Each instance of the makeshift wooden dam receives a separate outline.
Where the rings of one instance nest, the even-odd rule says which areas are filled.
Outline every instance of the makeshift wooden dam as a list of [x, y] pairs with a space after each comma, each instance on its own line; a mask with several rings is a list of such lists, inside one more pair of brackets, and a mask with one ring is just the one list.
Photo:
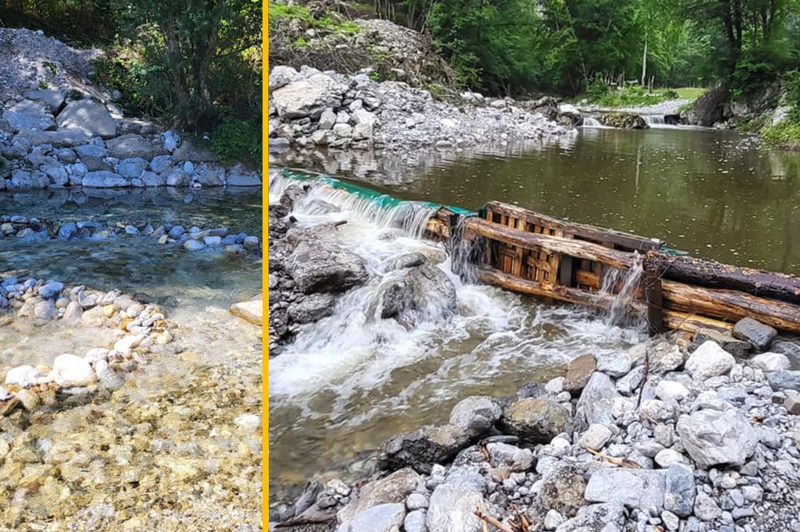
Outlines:
[[[800, 277], [761, 270], [737, 267], [678, 254], [666, 249], [663, 241], [604, 228], [558, 219], [499, 202], [490, 202], [476, 214], [441, 205], [427, 223], [425, 237], [448, 242], [452, 252], [458, 246], [466, 246], [473, 250], [468, 259], [479, 281], [516, 292], [595, 308], [610, 310], [620, 304], [619, 291], [630, 288], [620, 279], [604, 287], [604, 279], [610, 268], [625, 272], [641, 267], [641, 278], [627, 278], [636, 282], [624, 303], [627, 311], [645, 316], [652, 333], [659, 333], [669, 329], [693, 332], [703, 328], [729, 332], [737, 320], [748, 317], [787, 333], [800, 334]], [[357, 189], [357, 193], [364, 194], [366, 189], [346, 184], [342, 188]], [[383, 201], [389, 196], [370, 192]], [[327, 184], [343, 183], [326, 177]], [[299, 178], [297, 173], [288, 172], [289, 177]]]

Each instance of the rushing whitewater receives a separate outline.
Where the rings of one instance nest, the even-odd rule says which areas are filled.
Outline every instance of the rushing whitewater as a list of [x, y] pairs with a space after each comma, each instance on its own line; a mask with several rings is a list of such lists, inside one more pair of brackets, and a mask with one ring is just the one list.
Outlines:
[[[412, 201], [384, 210], [370, 202], [324, 184], [311, 186], [305, 198], [296, 203], [292, 212], [299, 226], [346, 221], [334, 234], [340, 242], [365, 260], [370, 277], [368, 282], [338, 298], [332, 315], [302, 328], [281, 354], [269, 361], [271, 471], [273, 488], [279, 494], [303, 484], [306, 479], [325, 473], [344, 479], [351, 464], [372, 455], [383, 440], [399, 432], [424, 424], [444, 421], [451, 405], [466, 395], [512, 393], [523, 383], [542, 380], [574, 357], [586, 353], [600, 355], [620, 350], [640, 340], [642, 331], [602, 320], [586, 309], [557, 305], [547, 306], [497, 288], [471, 283], [467, 265], [481, 250], [454, 244], [451, 257], [444, 246], [420, 239], [431, 210]], [[432, 300], [411, 327], [394, 319], [381, 319], [372, 311], [382, 283], [390, 282], [392, 274], [381, 271], [384, 260], [411, 252], [422, 253], [449, 277], [455, 287], [457, 305], [455, 314], [443, 313], [440, 301]], [[279, 176], [270, 176], [270, 201], [275, 203], [290, 184], [298, 182]], [[325, 204], [335, 205], [340, 211], [330, 213]], [[455, 260], [460, 275], [454, 274], [451, 267]], [[356, 476], [362, 463], [350, 471]]]

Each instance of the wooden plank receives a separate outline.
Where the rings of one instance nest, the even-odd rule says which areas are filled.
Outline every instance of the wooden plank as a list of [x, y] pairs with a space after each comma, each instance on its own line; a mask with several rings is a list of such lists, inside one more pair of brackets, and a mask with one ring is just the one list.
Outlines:
[[501, 225], [495, 224], [479, 218], [471, 218], [467, 220], [465, 229], [481, 236], [511, 245], [522, 246], [529, 249], [539, 247], [545, 251], [562, 253], [576, 257], [589, 259], [606, 265], [625, 270], [630, 268], [633, 262], [633, 254], [624, 251], [612, 250], [602, 246], [582, 241], [546, 235], [513, 231]]
[[565, 234], [570, 233], [579, 238], [590, 240], [596, 243], [607, 241], [629, 250], [646, 251], [659, 249], [663, 243], [662, 241], [628, 233], [599, 227], [562, 220], [530, 211], [511, 205], [495, 201], [486, 204], [486, 209], [491, 211], [515, 216], [530, 223], [554, 229], [559, 229]]

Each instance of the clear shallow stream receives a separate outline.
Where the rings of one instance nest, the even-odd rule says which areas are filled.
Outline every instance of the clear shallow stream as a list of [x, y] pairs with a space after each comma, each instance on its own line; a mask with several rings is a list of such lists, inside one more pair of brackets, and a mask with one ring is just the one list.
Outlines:
[[[455, 155], [426, 152], [391, 154], [313, 154], [310, 158], [288, 154], [272, 159], [272, 164], [307, 168], [370, 186], [403, 199], [432, 201], [476, 209], [490, 200], [505, 201], [548, 214], [663, 238], [671, 246], [706, 258], [800, 274], [800, 154], [769, 151], [758, 146], [754, 139], [727, 132], [665, 128], [636, 131], [586, 128], [575, 137], [544, 145], [514, 145]], [[384, 439], [426, 424], [446, 422], [451, 407], [460, 399], [473, 394], [510, 395], [525, 382], [546, 380], [564, 370], [562, 365], [577, 355], [622, 349], [644, 339], [640, 328], [621, 328], [607, 323], [607, 318], [569, 306], [548, 306], [489, 287], [468, 285], [453, 277], [458, 294], [458, 316], [452, 320], [423, 323], [409, 332], [393, 322], [365, 323], [363, 313], [370, 289], [341, 299], [334, 315], [304, 329], [288, 352], [270, 361], [270, 485], [273, 502], [296, 493], [309, 478], [356, 477]], [[338, 237], [372, 266], [387, 256], [430, 246], [409, 236], [388, 241], [378, 239], [385, 229], [336, 195], [322, 198], [346, 208], [330, 218], [348, 220]], [[300, 208], [299, 223], [317, 223], [325, 219], [304, 214]], [[285, 184], [277, 183], [269, 198], [274, 201]]]
[[[21, 475], [11, 454], [6, 458], [0, 488], [0, 528], [11, 521], [27, 524], [44, 518], [48, 530], [72, 530], [79, 523], [94, 530], [146, 529], [171, 530], [213, 530], [231, 521], [256, 526], [261, 520], [261, 429], [246, 430], [234, 424], [240, 414], [261, 414], [261, 329], [229, 314], [228, 305], [261, 292], [261, 260], [252, 256], [242, 257], [209, 251], [189, 252], [173, 245], [161, 246], [147, 237], [121, 236], [105, 240], [39, 240], [31, 237], [0, 239], [0, 273], [29, 275], [97, 289], [138, 293], [162, 306], [177, 328], [174, 335], [183, 352], [155, 356], [131, 374], [121, 390], [90, 404], [39, 418], [14, 442], [63, 442], [68, 450], [58, 452], [59, 469], [37, 465], [35, 482]], [[261, 236], [262, 192], [233, 193], [211, 190], [177, 193], [162, 189], [107, 193], [99, 190], [88, 194], [63, 191], [18, 194], [0, 193], [0, 213], [61, 220], [94, 222], [145, 221], [211, 228], [225, 226], [232, 231]], [[51, 363], [55, 356], [68, 352], [81, 355], [93, 347], [108, 347], [114, 331], [51, 323], [43, 325], [0, 317], [0, 374], [19, 364]], [[108, 448], [131, 450], [129, 423], [139, 423], [145, 443], [120, 460]], [[207, 457], [204, 469], [171, 451], [191, 445], [193, 456]], [[74, 490], [87, 470], [78, 464], [88, 456], [93, 465], [88, 489]], [[174, 474], [176, 467], [192, 473], [192, 478]], [[150, 510], [157, 500], [159, 511]]]

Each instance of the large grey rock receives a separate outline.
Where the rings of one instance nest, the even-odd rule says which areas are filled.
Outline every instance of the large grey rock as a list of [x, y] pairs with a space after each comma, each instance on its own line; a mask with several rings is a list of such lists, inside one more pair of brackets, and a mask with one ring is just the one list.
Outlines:
[[551, 471], [544, 474], [540, 484], [538, 504], [533, 507], [542, 507], [546, 510], [554, 509], [567, 518], [575, 516], [585, 504], [584, 494], [586, 489], [586, 482], [582, 471], [571, 465], [562, 464], [557, 466]]
[[85, 175], [82, 182], [83, 186], [89, 188], [122, 188], [130, 186], [130, 182], [120, 175], [109, 171], [97, 171], [95, 172], [90, 172]]
[[337, 516], [340, 523], [350, 521], [359, 514], [370, 508], [380, 505], [402, 503], [408, 495], [414, 491], [421, 477], [413, 469], [406, 468], [397, 471], [381, 479], [367, 483], [361, 488], [357, 499], [348, 504], [338, 512]]
[[336, 298], [330, 294], [311, 294], [291, 303], [288, 309], [288, 315], [293, 322], [301, 324], [312, 323], [317, 321], [325, 317], [332, 315], [335, 306]]
[[363, 283], [367, 278], [366, 267], [362, 258], [337, 243], [334, 226], [329, 225], [300, 229], [291, 229], [287, 235], [287, 240], [294, 248], [290, 256], [290, 273], [298, 288], [305, 293], [343, 291]]
[[268, 80], [270, 92], [274, 91], [297, 80], [301, 77], [295, 68], [279, 65], [274, 67], [269, 73], [269, 80]]
[[600, 372], [594, 372], [589, 380], [578, 401], [576, 407], [575, 425], [578, 430], [584, 430], [595, 423], [611, 426], [616, 423], [613, 414], [615, 401], [619, 396], [614, 383], [608, 375]]
[[524, 398], [518, 400], [508, 407], [501, 420], [501, 424], [506, 431], [520, 437], [523, 441], [531, 443], [547, 443], [558, 434], [572, 431], [572, 420], [570, 410], [565, 406], [549, 398]]
[[24, 100], [15, 104], [3, 112], [3, 119], [8, 123], [11, 130], [15, 132], [31, 129], [36, 130], [44, 130], [52, 128], [55, 124], [53, 116], [46, 108], [43, 103], [35, 102], [28, 100]]
[[70, 129], [54, 131], [42, 131], [31, 129], [25, 129], [18, 133], [17, 138], [25, 139], [35, 146], [47, 144], [57, 148], [64, 147], [72, 147], [87, 143], [91, 140], [91, 135], [83, 130]]
[[489, 430], [500, 418], [502, 414], [502, 409], [498, 403], [493, 399], [487, 396], [472, 396], [461, 401], [455, 405], [450, 414], [449, 424], [464, 428], [471, 437], [477, 436]]
[[117, 123], [103, 104], [89, 99], [83, 100], [71, 101], [66, 106], [59, 114], [57, 118], [57, 123], [60, 129], [76, 129], [81, 130], [93, 136], [99, 136], [103, 138], [110, 138], [116, 135], [117, 131]]
[[713, 410], [701, 410], [689, 415], [680, 416], [677, 426], [677, 431], [681, 438], [681, 442], [690, 456], [700, 467], [707, 468], [720, 464], [742, 465], [754, 452], [759, 439], [757, 432], [753, 428], [744, 413], [735, 409], [728, 409], [723, 411]]
[[734, 325], [733, 336], [739, 339], [748, 341], [759, 350], [765, 350], [770, 344], [777, 334], [775, 329], [767, 325], [761, 323], [751, 318], [743, 318]]
[[588, 354], [575, 357], [568, 365], [563, 388], [567, 391], [575, 393], [581, 390], [585, 387], [596, 368], [597, 364], [597, 360], [593, 355]]
[[686, 362], [686, 370], [697, 380], [703, 381], [710, 378], [728, 374], [735, 364], [735, 360], [733, 356], [725, 351], [716, 343], [712, 341], [707, 341], [694, 351]]
[[56, 163], [54, 164], [46, 164], [40, 167], [41, 171], [48, 176], [51, 184], [60, 187], [66, 185], [69, 181], [67, 173], [63, 165]]
[[225, 172], [223, 168], [214, 166], [202, 165], [195, 171], [195, 178], [198, 183], [205, 187], [210, 187], [225, 186]]
[[788, 357], [785, 354], [769, 352], [758, 355], [754, 357], [750, 360], [750, 365], [755, 368], [760, 369], [766, 373], [790, 369], [791, 363]]
[[597, 365], [596, 369], [612, 377], [616, 378], [625, 376], [631, 369], [632, 365], [632, 361], [628, 353], [623, 351], [603, 354], [597, 357]]
[[753, 347], [749, 342], [735, 338], [730, 332], [722, 332], [711, 329], [699, 329], [695, 334], [695, 336], [690, 347], [690, 351], [693, 351], [705, 342], [710, 340], [715, 342], [721, 346], [724, 350], [738, 358], [744, 358], [752, 351]]
[[469, 442], [469, 436], [463, 428], [452, 425], [437, 426], [425, 426], [410, 433], [395, 436], [383, 443], [381, 461], [388, 469], [396, 469], [406, 467], [411, 467], [420, 472], [426, 473], [430, 472], [432, 464], [441, 463], [453, 458], [459, 451], [467, 446]]
[[452, 484], [443, 484], [436, 487], [431, 497], [427, 514], [426, 521], [429, 532], [481, 532], [481, 522], [474, 513], [477, 507], [486, 508], [486, 504], [480, 492], [471, 487]]
[[161, 142], [134, 134], [126, 134], [110, 140], [106, 141], [106, 145], [109, 155], [118, 159], [141, 158], [149, 161], [159, 155], [166, 155], [167, 153]]
[[533, 466], [534, 457], [533, 453], [528, 449], [524, 449], [511, 445], [500, 442], [495, 442], [486, 444], [486, 449], [490, 456], [491, 462], [495, 467], [502, 466], [506, 467], [512, 471], [520, 472], [529, 470]]
[[786, 370], [769, 373], [767, 377], [768, 382], [774, 391], [791, 390], [800, 392], [800, 371], [796, 370]]
[[289, 119], [310, 116], [314, 119], [318, 118], [326, 108], [340, 108], [344, 93], [348, 91], [348, 86], [325, 74], [319, 73], [304, 79], [292, 82], [272, 92], [273, 101], [280, 117]]
[[119, 174], [128, 179], [140, 178], [148, 166], [148, 162], [141, 158], [131, 158], [120, 161], [116, 170]]
[[219, 161], [215, 153], [205, 146], [196, 146], [190, 141], [185, 139], [177, 149], [173, 153], [173, 157], [175, 161], [190, 161], [194, 163], [209, 162], [215, 162]]
[[625, 468], [606, 468], [595, 471], [590, 478], [586, 488], [585, 497], [588, 502], [619, 502], [627, 507], [647, 510], [651, 507], [663, 508], [666, 486], [666, 471], [662, 470], [633, 469]]
[[789, 358], [792, 368], [796, 369], [800, 369], [800, 344], [795, 342], [780, 340], [775, 340], [769, 350], [774, 353], [784, 354]]
[[235, 167], [229, 171], [227, 179], [228, 186], [235, 187], [258, 187], [262, 186], [262, 182], [256, 174], [238, 169]]
[[19, 169], [13, 171], [10, 184], [10, 189], [15, 190], [41, 190], [46, 188], [49, 186], [50, 182], [48, 178], [44, 173], [37, 171], [30, 171]]
[[352, 522], [346, 524], [344, 529], [340, 528], [339, 532], [398, 532], [403, 523], [405, 516], [405, 507], [403, 504], [396, 503], [392, 504], [384, 504], [372, 507], [356, 515]]
[[722, 511], [714, 500], [710, 496], [703, 492], [699, 492], [696, 497], [694, 507], [694, 515], [699, 519], [703, 521], [712, 521], [718, 518], [722, 513]]
[[586, 431], [580, 436], [578, 443], [581, 447], [596, 450], [602, 449], [610, 439], [612, 435], [612, 431], [605, 425], [595, 423], [590, 425]]
[[45, 104], [54, 112], [59, 109], [64, 102], [66, 97], [66, 92], [62, 90], [46, 89], [36, 89], [34, 90], [30, 90], [25, 93], [25, 97], [31, 100], [41, 101]]
[[673, 513], [681, 517], [687, 517], [691, 514], [693, 510], [696, 492], [693, 472], [688, 466], [681, 464], [671, 464], [667, 470], [666, 479], [666, 487], [664, 503], [664, 509]]
[[620, 530], [626, 521], [626, 515], [624, 506], [618, 502], [591, 505], [582, 507], [576, 516], [558, 526], [555, 532], [612, 532]]
[[395, 318], [401, 323], [412, 326], [419, 320], [439, 319], [453, 315], [456, 310], [456, 293], [455, 286], [445, 272], [433, 264], [427, 263], [417, 267], [400, 269], [390, 273], [382, 282], [367, 314], [375, 316], [378, 308], [381, 319]]

